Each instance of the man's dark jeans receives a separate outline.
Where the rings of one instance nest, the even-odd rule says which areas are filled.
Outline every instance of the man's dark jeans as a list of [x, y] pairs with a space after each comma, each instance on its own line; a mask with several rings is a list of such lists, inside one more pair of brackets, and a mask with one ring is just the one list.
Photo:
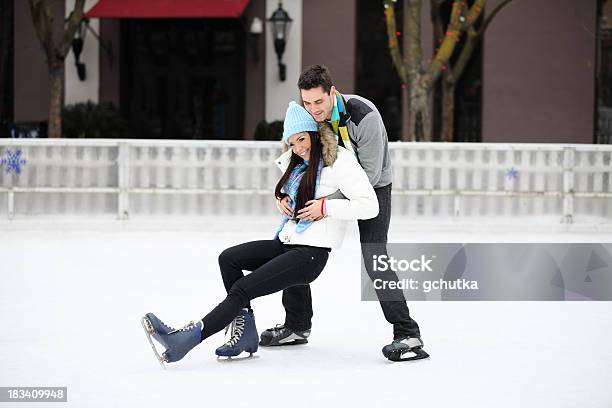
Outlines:
[[[392, 186], [390, 185], [375, 189], [379, 204], [379, 213], [376, 218], [358, 221], [362, 254], [368, 274], [373, 281], [376, 277], [373, 272], [370, 260], [373, 254], [381, 255], [386, 254], [386, 245], [391, 213], [391, 194]], [[402, 291], [398, 289], [393, 291], [387, 290], [383, 294], [377, 291], [380, 302], [386, 320], [393, 325], [394, 339], [407, 336], [414, 337], [420, 337], [419, 325], [410, 316]], [[311, 320], [313, 315], [311, 294], [309, 285], [299, 285], [284, 290], [282, 300], [286, 313], [285, 325], [294, 331], [303, 331], [311, 328]]]

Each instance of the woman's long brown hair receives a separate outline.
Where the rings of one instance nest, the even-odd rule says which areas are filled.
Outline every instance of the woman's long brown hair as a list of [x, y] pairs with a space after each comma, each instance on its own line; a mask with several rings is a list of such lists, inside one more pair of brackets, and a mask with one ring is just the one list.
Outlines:
[[[296, 198], [296, 201], [293, 213], [293, 219], [296, 219], [298, 211], [304, 207], [307, 201], [314, 199], [315, 195], [316, 180], [319, 164], [322, 159], [322, 145], [318, 132], [312, 132], [308, 132], [311, 140], [310, 157], [309, 164], [300, 182]], [[289, 195], [281, 191], [289, 178], [290, 174], [297, 165], [303, 162], [302, 158], [292, 152], [290, 162], [287, 169], [277, 184], [275, 190], [275, 198], [282, 199]]]

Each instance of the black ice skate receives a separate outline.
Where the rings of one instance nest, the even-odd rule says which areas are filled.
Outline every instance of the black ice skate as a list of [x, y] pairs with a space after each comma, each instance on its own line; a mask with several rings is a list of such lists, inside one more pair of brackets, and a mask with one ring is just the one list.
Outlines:
[[276, 327], [265, 330], [261, 334], [259, 345], [264, 346], [278, 346], [295, 345], [308, 343], [307, 339], [310, 334], [310, 330], [302, 331], [293, 331], [283, 325], [277, 325]]
[[392, 343], [383, 347], [382, 352], [385, 357], [391, 361], [398, 362], [418, 360], [428, 358], [429, 354], [423, 350], [423, 343], [421, 339], [417, 337], [407, 337], [394, 340]]

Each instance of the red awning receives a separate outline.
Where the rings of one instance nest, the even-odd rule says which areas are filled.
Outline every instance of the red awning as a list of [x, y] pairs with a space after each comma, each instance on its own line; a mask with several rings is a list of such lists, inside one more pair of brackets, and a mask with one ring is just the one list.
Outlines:
[[86, 17], [93, 18], [201, 18], [205, 17], [212, 18], [237, 18], [241, 16], [249, 1], [250, 0], [100, 0], [86, 13]]

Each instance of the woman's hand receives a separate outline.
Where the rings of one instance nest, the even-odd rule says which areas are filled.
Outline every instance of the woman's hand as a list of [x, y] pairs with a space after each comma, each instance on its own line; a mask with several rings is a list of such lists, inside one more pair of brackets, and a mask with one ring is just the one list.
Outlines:
[[324, 216], [322, 213], [322, 200], [311, 200], [306, 202], [304, 207], [298, 211], [297, 219], [306, 219], [314, 221], [317, 221], [323, 218]]
[[282, 200], [277, 200], [277, 206], [282, 215], [287, 216], [285, 217], [291, 218], [292, 216], [292, 210], [289, 204], [290, 198], [289, 196], [285, 196]]

